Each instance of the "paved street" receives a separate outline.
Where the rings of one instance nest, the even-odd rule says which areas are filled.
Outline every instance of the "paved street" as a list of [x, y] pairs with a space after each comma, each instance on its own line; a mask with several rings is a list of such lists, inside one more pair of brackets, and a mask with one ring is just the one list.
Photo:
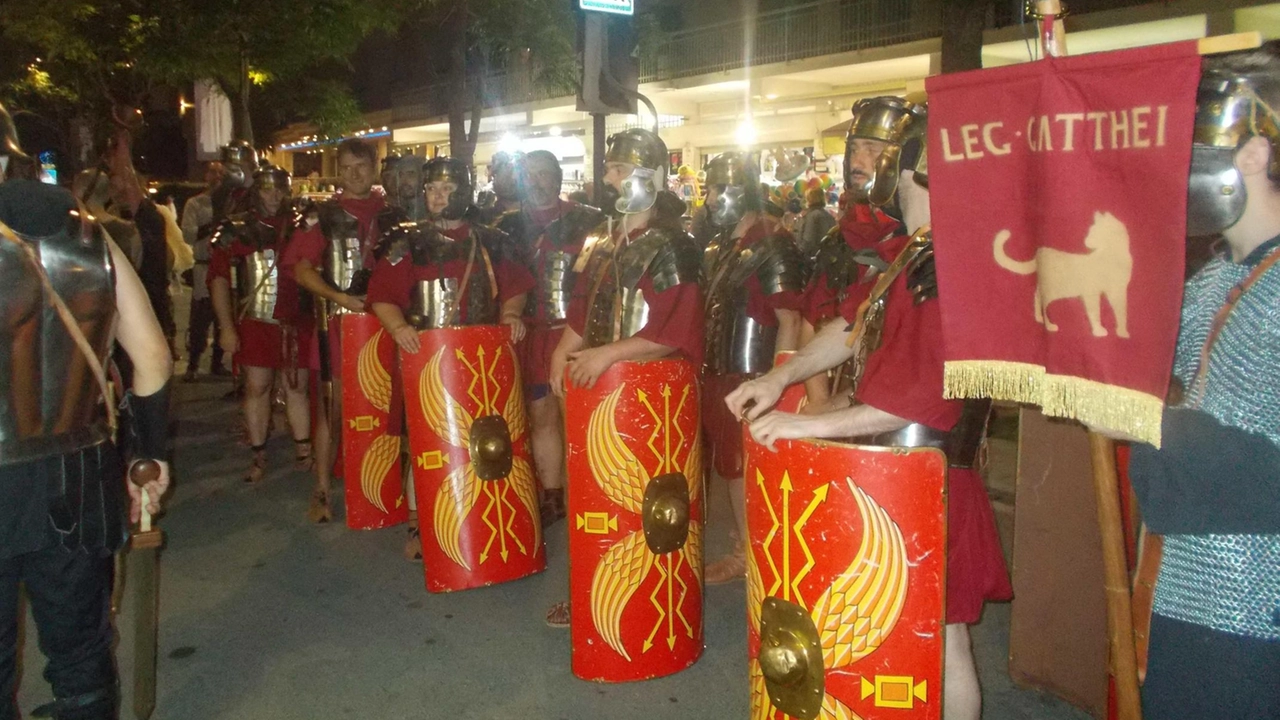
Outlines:
[[[163, 555], [158, 720], [265, 720], [391, 717], [492, 720], [510, 718], [553, 720], [722, 718], [744, 720], [748, 717], [743, 583], [707, 589], [705, 655], [694, 667], [676, 676], [638, 684], [598, 685], [577, 680], [569, 672], [569, 633], [543, 625], [545, 608], [566, 595], [565, 524], [558, 524], [548, 535], [549, 571], [512, 584], [448, 595], [427, 595], [420, 567], [402, 560], [403, 528], [353, 533], [340, 522], [323, 526], [308, 525], [304, 515], [311, 479], [292, 467], [292, 444], [278, 431], [270, 443], [273, 470], [259, 488], [240, 482], [248, 452], [231, 435], [237, 406], [221, 399], [229, 384], [206, 380], [179, 386], [176, 490], [160, 523], [169, 536]], [[988, 718], [1084, 719], [1088, 716], [1048, 697], [1012, 688], [1006, 674], [1008, 606], [991, 606], [976, 634]], [[27, 713], [50, 698], [32, 633], [28, 632], [20, 703]], [[119, 622], [119, 653], [126, 709], [131, 701], [133, 609], [126, 595]], [[709, 557], [717, 557], [727, 544], [726, 494], [714, 488]]]

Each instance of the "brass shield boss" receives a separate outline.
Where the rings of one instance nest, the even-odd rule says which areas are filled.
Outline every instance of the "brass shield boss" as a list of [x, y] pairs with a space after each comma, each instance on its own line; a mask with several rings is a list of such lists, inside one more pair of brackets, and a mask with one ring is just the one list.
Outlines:
[[819, 717], [824, 697], [825, 672], [821, 642], [816, 626], [807, 612], [794, 603], [770, 596], [763, 601], [760, 630], [761, 636], [758, 660], [765, 680], [767, 693], [774, 707], [786, 714], [801, 720], [813, 720]]
[[688, 535], [690, 520], [690, 499], [688, 481], [682, 473], [668, 473], [652, 479], [646, 487], [642, 511], [643, 527], [647, 546], [655, 554], [659, 555], [680, 550], [685, 545]]
[[513, 447], [509, 426], [505, 418], [500, 415], [489, 415], [473, 421], [470, 431], [470, 441], [469, 445], [471, 462], [477, 476], [483, 481], [493, 481], [505, 478], [510, 474], [513, 460]]

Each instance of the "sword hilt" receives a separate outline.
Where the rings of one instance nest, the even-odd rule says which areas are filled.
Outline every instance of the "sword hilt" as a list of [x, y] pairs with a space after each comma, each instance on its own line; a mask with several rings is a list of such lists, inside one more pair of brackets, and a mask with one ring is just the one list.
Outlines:
[[161, 465], [154, 459], [143, 459], [132, 464], [129, 471], [129, 479], [141, 492], [141, 514], [139, 528], [141, 532], [149, 532], [151, 528], [151, 516], [147, 508], [148, 502], [148, 494], [145, 488], [146, 484], [161, 478]]

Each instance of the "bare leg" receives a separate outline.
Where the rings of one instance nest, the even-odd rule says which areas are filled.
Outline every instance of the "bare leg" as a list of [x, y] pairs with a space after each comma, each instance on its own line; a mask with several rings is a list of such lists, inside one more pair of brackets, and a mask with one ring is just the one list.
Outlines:
[[248, 439], [253, 454], [249, 471], [244, 478], [246, 482], [255, 483], [261, 480], [265, 472], [265, 448], [271, 411], [270, 394], [275, 371], [269, 368], [245, 366], [242, 373], [244, 380], [244, 389], [243, 410]]
[[304, 370], [298, 370], [296, 374], [296, 386], [291, 388], [286, 380], [285, 387], [285, 405], [287, 418], [293, 439], [298, 440], [307, 440], [310, 436], [310, 429], [311, 417], [308, 394], [308, 372]]
[[746, 573], [746, 555], [748, 543], [746, 528], [745, 485], [742, 477], [722, 479], [727, 484], [734, 521], [732, 536], [735, 543], [733, 552], [708, 566], [705, 572], [705, 583], [710, 584], [723, 584], [744, 578]]
[[316, 411], [312, 437], [313, 443], [313, 468], [315, 475], [315, 486], [309, 506], [308, 517], [314, 523], [326, 522], [332, 519], [331, 503], [329, 498], [334, 458], [333, 431], [329, 410], [322, 396], [315, 404]]
[[[409, 510], [406, 542], [403, 551], [404, 557], [411, 562], [417, 562], [422, 560], [422, 550], [413, 473], [413, 464], [410, 462], [405, 464], [404, 476], [404, 492]], [[404, 441], [407, 446], [407, 437]]]
[[981, 713], [981, 692], [971, 645], [969, 629], [965, 623], [946, 624], [946, 635], [944, 699], [943, 714], [946, 720], [979, 720]]
[[565, 443], [563, 425], [563, 416], [558, 398], [549, 395], [529, 404], [531, 427], [531, 446], [538, 477], [542, 486], [540, 494], [541, 502], [540, 512], [542, 525], [546, 528], [564, 517], [566, 512], [565, 491]]

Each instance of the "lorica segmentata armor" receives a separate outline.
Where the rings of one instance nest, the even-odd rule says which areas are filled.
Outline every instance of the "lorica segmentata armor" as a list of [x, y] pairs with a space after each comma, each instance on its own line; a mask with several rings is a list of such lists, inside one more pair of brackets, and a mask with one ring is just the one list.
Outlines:
[[[49, 302], [38, 271], [27, 252], [0, 239], [0, 281], [5, 289], [0, 296], [0, 410], [0, 465], [14, 464], [81, 450], [109, 438], [100, 389], [88, 361]], [[35, 247], [52, 287], [72, 313], [99, 362], [105, 364], [111, 348], [111, 332], [116, 313], [114, 271], [105, 236], [100, 227], [73, 213], [60, 233], [44, 237], [20, 237]]]
[[268, 248], [238, 258], [233, 270], [237, 300], [237, 306], [244, 317], [267, 323], [278, 323], [274, 316], [278, 295], [278, 254], [276, 250]]
[[778, 330], [777, 326], [762, 324], [748, 314], [747, 282], [753, 275], [766, 296], [787, 291], [802, 291], [804, 284], [804, 263], [798, 248], [789, 236], [771, 234], [747, 249], [739, 249], [729, 230], [720, 234], [709, 243], [704, 256], [704, 276], [708, 280], [706, 353], [707, 371], [715, 375], [734, 374], [761, 374], [772, 369]]
[[428, 222], [413, 226], [400, 225], [397, 236], [388, 249], [388, 258], [393, 262], [401, 262], [407, 255], [415, 265], [443, 267], [447, 262], [471, 262], [464, 288], [462, 277], [446, 277], [416, 282], [412, 291], [406, 320], [418, 330], [438, 329], [468, 325], [490, 325], [498, 323], [500, 307], [497, 298], [496, 278], [493, 271], [494, 264], [509, 251], [503, 247], [507, 240], [505, 234], [489, 228], [474, 226], [466, 240], [455, 241], [445, 236]]
[[658, 293], [682, 283], [699, 281], [700, 254], [695, 240], [687, 234], [670, 228], [650, 228], [619, 249], [601, 226], [588, 238], [578, 265], [584, 269], [581, 281], [592, 285], [584, 337], [587, 347], [596, 347], [633, 336], [648, 323], [649, 308], [639, 283], [646, 274], [650, 276], [654, 293]]
[[575, 275], [572, 271], [579, 255], [574, 250], [581, 246], [585, 237], [604, 222], [604, 213], [589, 206], [575, 205], [568, 208], [563, 215], [550, 223], [539, 237], [532, 239], [530, 265], [536, 267], [541, 259], [543, 272], [537, 279], [537, 284], [529, 296], [525, 312], [528, 317], [539, 317], [538, 309], [543, 308], [545, 320], [553, 325], [563, 324], [567, 319]]
[[[363, 296], [367, 288], [367, 274], [364, 270], [362, 246], [358, 219], [343, 208], [339, 203], [331, 201], [320, 206], [320, 220], [322, 232], [326, 240], [323, 274], [326, 281], [340, 291]], [[333, 314], [343, 314], [351, 311], [334, 303], [329, 311]]]

